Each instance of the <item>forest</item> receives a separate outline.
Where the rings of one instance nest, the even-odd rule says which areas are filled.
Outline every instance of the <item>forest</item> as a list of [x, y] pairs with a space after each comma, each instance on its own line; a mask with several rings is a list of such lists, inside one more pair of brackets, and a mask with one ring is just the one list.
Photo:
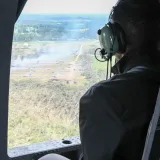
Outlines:
[[97, 30], [105, 23], [107, 19], [107, 15], [22, 15], [18, 21], [15, 26], [14, 39], [12, 39], [16, 42], [25, 41], [25, 42], [32, 41], [63, 41], [78, 40], [93, 39], [97, 39]]

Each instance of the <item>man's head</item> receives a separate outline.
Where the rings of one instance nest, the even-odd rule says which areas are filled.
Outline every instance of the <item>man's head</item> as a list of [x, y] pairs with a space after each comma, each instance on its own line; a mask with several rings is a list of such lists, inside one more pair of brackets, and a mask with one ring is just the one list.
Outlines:
[[135, 52], [140, 53], [144, 53], [148, 52], [148, 53], [156, 49], [156, 43], [158, 43], [159, 36], [159, 28], [158, 28], [160, 16], [160, 5], [158, 0], [119, 0], [117, 4], [113, 9], [113, 11], [111, 15], [112, 22], [115, 23], [119, 24], [122, 28], [124, 32], [126, 40], [126, 48], [125, 52], [121, 52], [117, 53], [117, 55], [118, 59], [122, 57], [125, 54], [134, 54]]

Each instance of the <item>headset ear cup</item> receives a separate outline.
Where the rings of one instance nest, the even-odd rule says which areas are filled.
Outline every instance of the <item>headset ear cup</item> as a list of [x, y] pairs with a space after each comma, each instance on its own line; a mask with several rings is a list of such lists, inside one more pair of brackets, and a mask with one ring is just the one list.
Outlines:
[[119, 45], [119, 53], [124, 53], [126, 50], [126, 46], [127, 46], [125, 34], [122, 28], [118, 23], [114, 23], [114, 25], [113, 23], [114, 27], [117, 37]]
[[118, 39], [116, 32], [116, 29], [114, 25], [114, 23], [113, 25], [110, 21], [108, 24], [110, 29], [112, 32], [112, 44], [113, 42], [111, 50], [112, 48], [113, 51], [113, 55], [115, 55], [119, 50], [119, 46], [120, 48], [119, 44]]

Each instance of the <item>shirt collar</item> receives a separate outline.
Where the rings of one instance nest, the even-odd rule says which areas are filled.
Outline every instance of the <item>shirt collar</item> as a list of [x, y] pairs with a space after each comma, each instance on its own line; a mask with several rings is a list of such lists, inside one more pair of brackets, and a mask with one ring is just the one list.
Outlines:
[[143, 53], [143, 55], [136, 53], [135, 54], [129, 55], [125, 55], [113, 66], [111, 70], [113, 74], [120, 74], [125, 73], [131, 69], [137, 66], [142, 66], [151, 67], [151, 61], [149, 57], [147, 56], [149, 55], [144, 55]]

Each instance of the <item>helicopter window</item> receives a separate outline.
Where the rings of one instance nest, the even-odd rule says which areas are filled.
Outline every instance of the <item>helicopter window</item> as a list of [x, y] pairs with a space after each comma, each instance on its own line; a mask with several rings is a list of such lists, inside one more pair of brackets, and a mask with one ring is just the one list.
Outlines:
[[94, 56], [94, 50], [100, 46], [97, 37], [97, 30], [106, 23], [108, 13], [115, 1], [93, 0], [68, 0], [68, 2], [61, 0], [54, 1], [52, 0], [29, 0], [24, 9], [15, 26], [13, 41], [12, 57], [11, 64], [10, 89], [9, 106], [9, 120], [8, 143], [9, 147], [14, 147], [22, 145], [32, 144], [37, 142], [64, 138], [74, 136], [79, 134], [78, 123], [78, 103], [80, 98], [89, 87], [98, 81], [105, 79], [106, 73], [106, 63], [101, 63], [96, 60]]

